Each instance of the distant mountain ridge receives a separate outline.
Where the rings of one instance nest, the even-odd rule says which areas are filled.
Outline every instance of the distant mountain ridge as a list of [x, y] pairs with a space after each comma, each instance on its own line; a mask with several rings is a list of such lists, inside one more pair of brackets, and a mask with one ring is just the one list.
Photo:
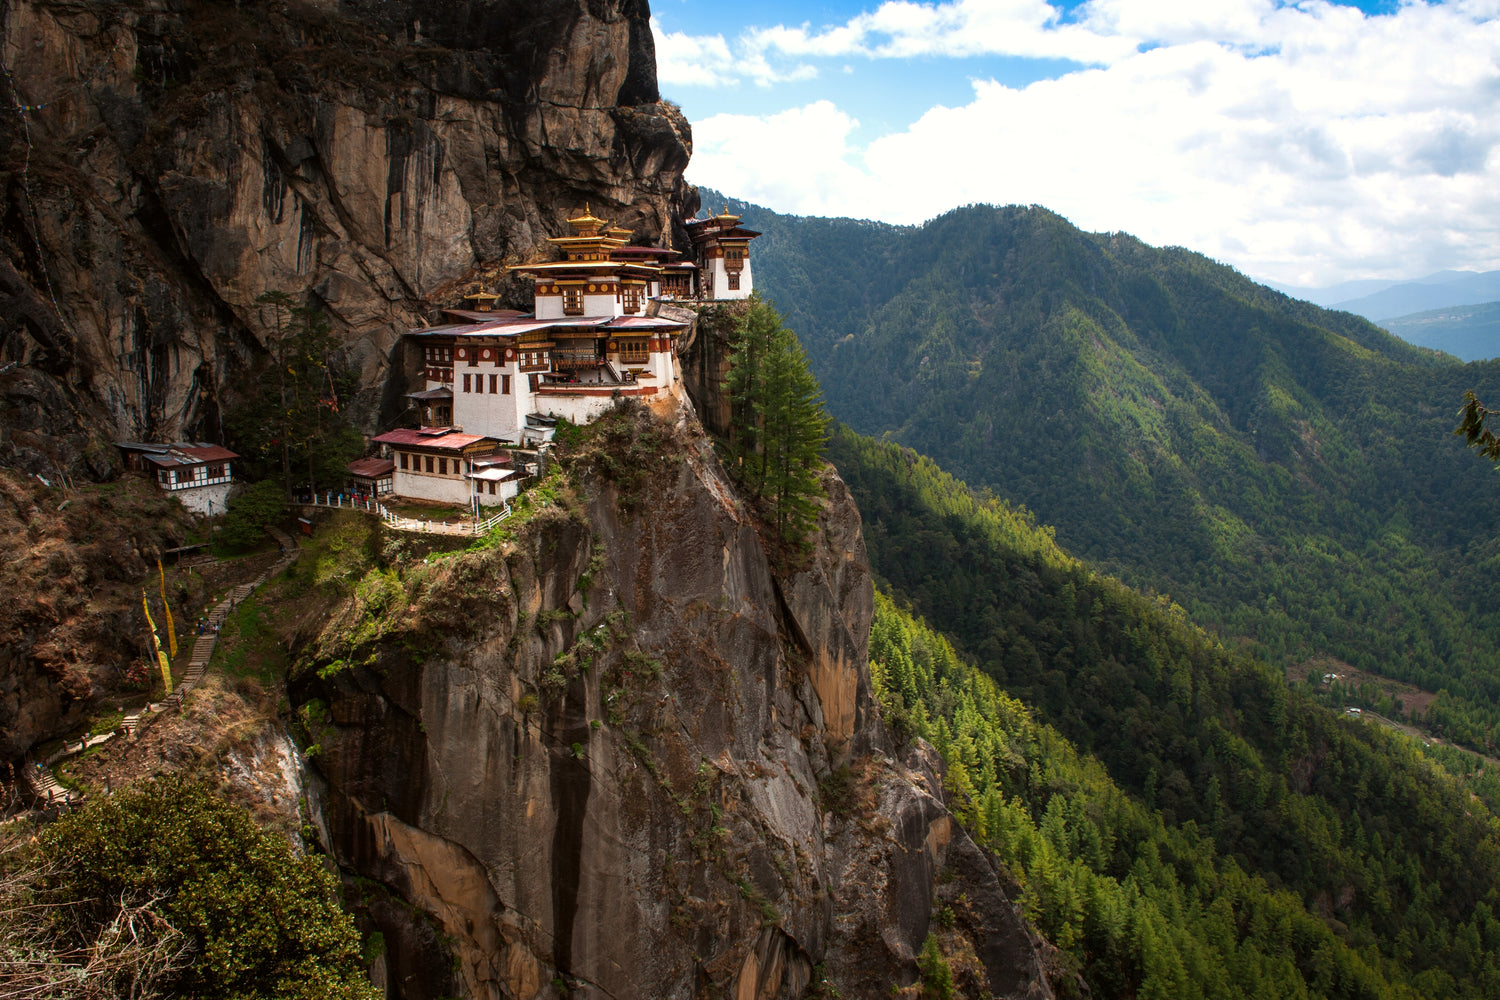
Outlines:
[[1475, 305], [1500, 299], [1500, 271], [1491, 271], [1433, 283], [1423, 282], [1401, 284], [1360, 298], [1337, 303], [1332, 308], [1353, 312], [1378, 322], [1388, 318], [1408, 315], [1417, 312], [1456, 306]]
[[1302, 287], [1267, 283], [1268, 287], [1327, 308], [1351, 312], [1376, 322], [1417, 312], [1463, 305], [1475, 305], [1500, 299], [1500, 270], [1483, 272], [1444, 270], [1410, 281], [1369, 279], [1344, 282], [1324, 287]]
[[1500, 492], [1488, 470], [1450, 434], [1464, 389], [1500, 399], [1500, 364], [1469, 364], [1407, 343], [1357, 316], [1297, 301], [1191, 251], [1151, 247], [1125, 234], [1085, 234], [1044, 208], [969, 206], [907, 230], [858, 220], [787, 217], [729, 200], [765, 237], [757, 244], [756, 285], [779, 305], [804, 343], [832, 413], [857, 431], [911, 446], [970, 484], [1031, 508], [1070, 550], [1133, 585], [1168, 593], [1191, 613], [1274, 662], [1297, 664], [1328, 656], [1448, 694], [1431, 710], [1449, 733], [1476, 746], [1500, 739], [1500, 632], [1489, 613], [1500, 599], [1493, 572], [1500, 550], [1489, 528], [1500, 515]]
[[1466, 361], [1476, 361], [1500, 356], [1500, 302], [1488, 302], [1483, 304], [1445, 307], [1382, 320], [1381, 325], [1394, 334], [1411, 343], [1445, 352]]

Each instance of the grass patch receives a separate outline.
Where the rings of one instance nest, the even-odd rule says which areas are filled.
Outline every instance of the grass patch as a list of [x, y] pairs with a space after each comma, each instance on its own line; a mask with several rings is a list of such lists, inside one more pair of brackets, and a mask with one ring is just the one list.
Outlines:
[[271, 686], [284, 676], [287, 668], [287, 657], [280, 643], [270, 611], [255, 597], [243, 601], [227, 618], [221, 630], [210, 668], [221, 672], [231, 679], [251, 678], [265, 686]]

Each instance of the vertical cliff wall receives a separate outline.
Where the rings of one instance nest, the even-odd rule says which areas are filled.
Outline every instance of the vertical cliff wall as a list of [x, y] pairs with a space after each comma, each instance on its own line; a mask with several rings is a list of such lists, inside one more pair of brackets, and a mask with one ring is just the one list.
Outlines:
[[897, 761], [871, 698], [866, 659], [873, 594], [857, 512], [833, 472], [813, 554], [800, 569], [776, 571], [688, 408], [667, 424], [642, 412], [612, 415], [563, 450], [575, 498], [517, 527], [511, 544], [420, 563], [394, 563], [403, 596], [380, 602], [382, 625], [367, 625], [368, 588], [304, 646], [303, 681], [293, 687], [318, 746], [322, 814], [336, 857], [359, 876], [365, 915], [392, 943], [383, 974], [399, 996], [800, 998], [825, 973], [848, 996], [875, 996], [912, 981], [939, 892], [990, 903], [974, 921], [973, 939], [1003, 941], [975, 959], [977, 996], [1047, 995], [1031, 946], [987, 863], [949, 816], [930, 760]]
[[653, 238], [693, 196], [680, 179], [692, 144], [687, 123], [658, 93], [645, 0], [501, 0], [432, 4], [355, 0], [340, 3], [0, 0], [0, 463], [47, 475], [107, 476], [114, 461], [108, 438], [220, 438], [219, 418], [245, 371], [261, 357], [270, 322], [255, 300], [270, 290], [325, 308], [362, 378], [356, 413], [368, 429], [399, 403], [386, 379], [398, 338], [475, 275], [489, 272], [507, 295], [520, 294], [499, 278], [502, 264], [522, 260], [562, 225], [562, 212], [584, 204]]

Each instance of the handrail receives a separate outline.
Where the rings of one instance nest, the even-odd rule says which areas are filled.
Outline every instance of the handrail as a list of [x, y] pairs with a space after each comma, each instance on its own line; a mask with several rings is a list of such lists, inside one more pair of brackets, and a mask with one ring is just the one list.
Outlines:
[[322, 493], [305, 494], [294, 502], [300, 505], [353, 510], [372, 514], [378, 517], [394, 530], [428, 533], [484, 535], [513, 514], [513, 509], [508, 502], [503, 502], [501, 511], [484, 520], [451, 525], [417, 518], [402, 517], [390, 511], [380, 502], [358, 494], [346, 494], [327, 491]]

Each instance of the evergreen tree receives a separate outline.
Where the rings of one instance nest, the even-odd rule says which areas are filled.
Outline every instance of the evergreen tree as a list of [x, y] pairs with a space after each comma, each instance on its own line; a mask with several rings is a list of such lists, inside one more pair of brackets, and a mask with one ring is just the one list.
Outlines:
[[362, 452], [363, 439], [343, 414], [343, 406], [356, 387], [357, 376], [340, 357], [340, 346], [323, 311], [311, 306], [298, 306], [283, 292], [267, 292], [256, 301], [269, 312], [267, 344], [268, 362], [239, 404], [227, 416], [232, 438], [248, 461], [253, 478], [270, 475], [272, 462], [278, 465], [284, 491], [290, 492], [294, 483], [294, 468], [304, 470], [308, 489], [313, 490], [342, 482], [346, 463]]
[[815, 523], [822, 490], [819, 475], [823, 449], [828, 437], [828, 420], [821, 401], [821, 391], [795, 334], [784, 326], [778, 312], [755, 295], [735, 335], [728, 382], [735, 424], [729, 443], [731, 466], [754, 500], [766, 505], [768, 518], [779, 538], [800, 545]]

